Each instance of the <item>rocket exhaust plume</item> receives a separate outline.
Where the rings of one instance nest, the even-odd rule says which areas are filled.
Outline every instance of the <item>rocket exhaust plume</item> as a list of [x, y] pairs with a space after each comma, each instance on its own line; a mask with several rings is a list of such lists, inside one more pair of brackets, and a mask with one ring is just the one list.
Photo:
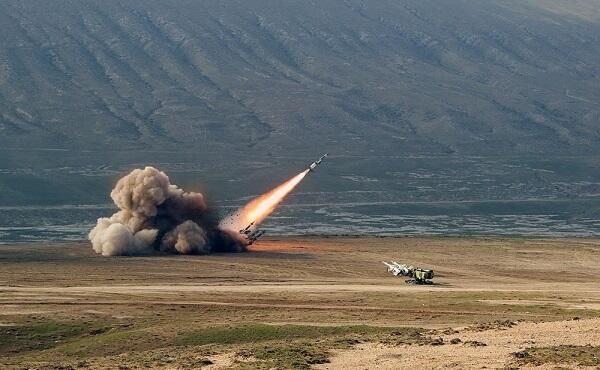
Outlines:
[[167, 175], [153, 167], [147, 167], [143, 169], [137, 169], [120, 179], [111, 193], [114, 203], [120, 210], [109, 218], [100, 218], [88, 235], [95, 252], [106, 256], [113, 255], [125, 255], [146, 254], [158, 251], [181, 254], [204, 254], [214, 252], [237, 252], [244, 251], [248, 243], [239, 233], [220, 229], [214, 213], [210, 209], [202, 193], [186, 192], [171, 183]]
[[246, 227], [252, 223], [255, 227], [259, 224], [274, 211], [274, 210], [284, 199], [304, 178], [311, 170], [307, 169], [268, 192], [251, 201], [237, 212], [233, 215], [227, 218], [221, 222], [220, 227], [226, 230], [237, 231]]
[[307, 169], [268, 192], [253, 200], [235, 213], [221, 222], [220, 227], [225, 230], [244, 232], [251, 227], [255, 227], [271, 214], [274, 210], [295, 187], [310, 173], [315, 170], [328, 155], [327, 152], [317, 160], [311, 163]]

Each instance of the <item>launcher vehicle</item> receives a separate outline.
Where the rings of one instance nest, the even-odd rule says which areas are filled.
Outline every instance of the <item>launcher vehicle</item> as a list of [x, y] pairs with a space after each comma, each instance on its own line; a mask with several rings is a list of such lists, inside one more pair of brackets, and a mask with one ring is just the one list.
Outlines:
[[387, 267], [387, 271], [395, 276], [405, 276], [411, 278], [405, 281], [408, 284], [433, 284], [432, 280], [434, 276], [433, 270], [424, 269], [415, 267], [411, 265], [404, 264], [400, 264], [394, 261], [389, 262], [381, 261]]
[[253, 222], [249, 224], [246, 228], [239, 230], [239, 233], [244, 236], [247, 240], [248, 241], [248, 245], [251, 245], [257, 241], [261, 236], [265, 234], [265, 231], [261, 230], [259, 230], [255, 227], [255, 223], [253, 220]]

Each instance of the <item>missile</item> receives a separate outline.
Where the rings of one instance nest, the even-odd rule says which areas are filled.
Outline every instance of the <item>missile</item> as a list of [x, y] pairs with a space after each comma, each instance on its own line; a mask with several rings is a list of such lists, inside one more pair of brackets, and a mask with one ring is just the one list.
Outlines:
[[247, 235], [251, 233], [251, 228], [254, 226], [255, 222], [256, 221], [252, 221], [246, 228], [240, 230], [239, 233], [241, 234], [245, 234]]
[[250, 246], [251, 245], [257, 241], [261, 236], [265, 234], [265, 231], [261, 230], [259, 230], [248, 236], [248, 241]]
[[387, 268], [388, 272], [392, 272], [395, 268], [395, 266], [387, 262], [383, 261], [382, 262], [383, 264], [387, 266]]
[[316, 161], [310, 164], [308, 170], [309, 168], [309, 172], [313, 172], [318, 165], [322, 162], [322, 160], [328, 156], [328, 153], [326, 153], [322, 156]]

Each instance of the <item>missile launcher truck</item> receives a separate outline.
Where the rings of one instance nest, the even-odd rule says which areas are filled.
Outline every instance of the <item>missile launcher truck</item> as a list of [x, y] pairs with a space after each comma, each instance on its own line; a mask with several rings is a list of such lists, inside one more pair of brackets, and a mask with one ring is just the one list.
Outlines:
[[408, 284], [433, 284], [432, 280], [434, 276], [433, 270], [424, 269], [415, 267], [411, 265], [404, 264], [400, 264], [394, 261], [388, 262], [383, 261], [383, 264], [387, 266], [387, 271], [395, 276], [405, 276], [411, 278], [411, 279], [404, 281]]

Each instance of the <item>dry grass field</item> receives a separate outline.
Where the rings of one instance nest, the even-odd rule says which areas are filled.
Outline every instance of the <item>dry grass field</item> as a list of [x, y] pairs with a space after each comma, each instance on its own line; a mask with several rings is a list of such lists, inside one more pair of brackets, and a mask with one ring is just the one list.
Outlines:
[[[408, 366], [415, 368], [596, 368], [600, 366], [600, 241], [591, 239], [445, 238], [302, 238], [264, 239], [247, 253], [231, 255], [189, 256], [98, 257], [87, 243], [43, 243], [0, 246], [0, 368], [31, 369], [160, 368], [164, 369], [347, 368], [393, 369]], [[381, 260], [393, 260], [435, 269], [435, 286], [412, 286], [386, 272]]]

